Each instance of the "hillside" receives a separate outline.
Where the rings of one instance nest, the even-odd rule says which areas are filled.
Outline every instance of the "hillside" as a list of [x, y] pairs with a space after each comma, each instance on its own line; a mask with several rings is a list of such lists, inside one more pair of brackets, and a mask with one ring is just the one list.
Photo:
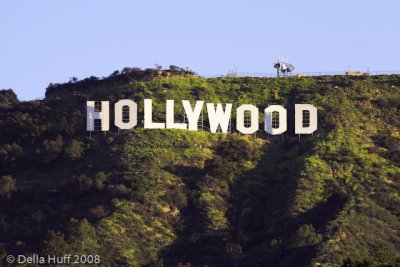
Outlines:
[[[11, 90], [2, 90], [0, 96], [0, 259], [7, 254], [100, 254], [102, 266], [200, 266], [400, 266], [400, 75], [361, 77], [332, 76], [291, 78], [202, 78], [178, 68], [172, 75], [159, 72], [124, 71], [101, 80], [96, 78], [49, 86], [44, 100], [20, 102]], [[270, 138], [261, 130], [255, 135], [209, 133], [206, 119], [204, 131], [193, 132], [180, 130], [145, 130], [141, 125], [133, 131], [119, 131], [112, 125], [110, 132], [86, 132], [86, 100], [107, 100], [113, 103], [121, 99], [134, 99], [142, 115], [144, 98], [153, 98], [155, 120], [164, 120], [166, 99], [204, 100], [215, 103], [255, 104], [261, 110], [272, 104], [284, 105], [288, 110], [288, 132], [281, 138]], [[294, 136], [293, 109], [295, 103], [310, 103], [318, 108], [318, 130], [313, 136]], [[177, 120], [182, 120], [183, 110], [177, 101]]]

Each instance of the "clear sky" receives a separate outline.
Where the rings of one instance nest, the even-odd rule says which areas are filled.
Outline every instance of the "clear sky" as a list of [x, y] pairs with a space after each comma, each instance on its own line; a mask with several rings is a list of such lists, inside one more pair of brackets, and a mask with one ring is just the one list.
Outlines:
[[296, 66], [296, 71], [302, 72], [325, 71], [344, 71], [351, 67], [367, 66], [374, 71], [400, 71], [400, 0], [333, 0], [329, 1], [317, 0], [256, 1], [214, 0], [191, 1], [187, 0], [107, 0], [0, 0], [0, 89], [12, 88], [20, 99], [26, 100], [44, 97], [45, 89], [50, 82], [67, 82], [72, 75], [82, 79], [92, 75], [101, 77], [127, 66], [146, 68], [159, 64], [166, 68], [170, 65], [188, 67], [202, 75], [225, 75], [236, 63], [239, 72], [273, 73], [272, 62], [280, 55]]

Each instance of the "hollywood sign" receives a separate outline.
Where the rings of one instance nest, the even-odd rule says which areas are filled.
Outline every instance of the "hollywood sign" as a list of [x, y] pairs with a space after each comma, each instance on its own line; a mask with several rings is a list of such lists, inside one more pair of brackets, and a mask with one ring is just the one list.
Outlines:
[[[144, 129], [184, 129], [194, 131], [198, 131], [198, 121], [204, 105], [204, 101], [196, 101], [193, 108], [189, 100], [182, 100], [182, 102], [187, 122], [175, 122], [175, 115], [174, 100], [166, 100], [166, 113], [165, 122], [153, 122], [152, 99], [144, 99]], [[87, 131], [109, 131], [110, 126], [109, 119], [109, 101], [87, 101]], [[295, 134], [311, 134], [317, 130], [317, 108], [309, 104], [295, 104]], [[224, 109], [222, 103], [206, 103], [210, 131], [214, 133], [220, 128], [223, 133], [227, 133], [231, 119], [232, 107], [232, 103], [226, 103]], [[125, 99], [117, 102], [114, 106], [114, 111], [115, 115], [114, 122], [115, 126], [121, 129], [132, 129], [137, 125], [138, 119], [137, 105], [133, 100]], [[264, 130], [271, 135], [278, 135], [287, 131], [287, 111], [282, 105], [271, 105], [264, 109]], [[236, 111], [236, 129], [243, 134], [252, 134], [259, 130], [259, 109], [255, 106], [251, 104], [243, 104], [238, 107]], [[245, 113], [247, 116], [247, 123], [245, 123]]]

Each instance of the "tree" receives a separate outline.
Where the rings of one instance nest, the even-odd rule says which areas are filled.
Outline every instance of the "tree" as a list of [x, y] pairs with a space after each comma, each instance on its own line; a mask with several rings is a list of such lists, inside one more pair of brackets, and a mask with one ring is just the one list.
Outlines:
[[107, 179], [107, 175], [103, 172], [98, 172], [95, 177], [94, 182], [94, 187], [99, 190], [102, 190], [104, 187], [104, 183]]
[[240, 244], [232, 242], [230, 242], [226, 244], [225, 248], [225, 252], [227, 255], [229, 260], [230, 260], [235, 263], [235, 266], [238, 266], [238, 260], [239, 260], [244, 257], [242, 250], [242, 248]]
[[3, 198], [10, 198], [11, 194], [16, 191], [16, 183], [15, 179], [13, 179], [11, 175], [5, 175], [7, 176], [2, 176], [0, 179], [0, 197]]
[[7, 144], [1, 147], [0, 148], [0, 166], [3, 171], [8, 170], [12, 170], [16, 167], [17, 163], [18, 160], [23, 157], [24, 153], [23, 148], [17, 144], [15, 143], [11, 143], [13, 144]]
[[103, 205], [98, 205], [90, 209], [90, 211], [91, 215], [92, 215], [96, 218], [100, 218], [104, 216], [105, 216], [106, 212]]
[[66, 149], [65, 151], [68, 157], [72, 160], [77, 160], [81, 158], [84, 152], [83, 144], [81, 141], [74, 139], [73, 139], [71, 143]]
[[0, 90], [0, 106], [3, 107], [10, 107], [19, 102], [19, 101], [16, 95], [11, 88], [7, 90]]
[[69, 80], [70, 83], [76, 83], [78, 80], [78, 78], [76, 77], [70, 77]]
[[295, 248], [297, 247], [301, 247], [314, 245], [321, 242], [322, 240], [322, 235], [317, 233], [314, 227], [310, 224], [305, 224], [300, 226], [293, 236], [291, 242], [291, 246]]
[[74, 187], [75, 192], [82, 193], [88, 191], [93, 188], [93, 179], [84, 174], [81, 175], [72, 177], [71, 182], [73, 189]]
[[169, 69], [172, 73], [177, 73], [181, 71], [181, 68], [177, 66], [173, 65], [171, 65], [170, 64]]
[[80, 254], [93, 254], [93, 255], [97, 253], [100, 247], [95, 229], [86, 218], [80, 221], [72, 218], [70, 221], [69, 230], [69, 236], [68, 240], [70, 244], [73, 251]]
[[115, 195], [120, 196], [125, 196], [133, 192], [131, 191], [133, 190], [131, 190], [126, 186], [125, 185], [120, 183], [121, 184], [116, 184], [113, 188], [112, 190]]
[[120, 71], [119, 73], [119, 70], [115, 70], [111, 75], [110, 73], [110, 77], [114, 76], [119, 75]]
[[43, 242], [43, 253], [46, 255], [55, 255], [60, 256], [66, 254], [70, 249], [69, 245], [65, 240], [64, 236], [61, 232], [57, 232], [53, 230], [49, 230], [47, 233], [45, 240]]
[[124, 67], [121, 72], [122, 74], [126, 74], [132, 71], [132, 68], [128, 67]]
[[44, 156], [43, 162], [47, 163], [57, 158], [60, 153], [61, 153], [64, 143], [61, 135], [58, 135], [55, 140], [47, 140], [47, 139], [43, 141], [43, 145], [42, 149], [37, 151], [38, 154], [43, 154]]

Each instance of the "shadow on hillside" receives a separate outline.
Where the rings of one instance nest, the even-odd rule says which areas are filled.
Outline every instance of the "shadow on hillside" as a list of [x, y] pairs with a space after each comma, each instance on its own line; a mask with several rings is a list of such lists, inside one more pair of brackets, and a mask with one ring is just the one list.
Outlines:
[[[105, 170], [110, 167], [103, 163], [109, 161], [107, 158], [110, 153], [97, 153], [96, 162], [94, 154], [88, 152], [85, 157], [77, 161], [72, 162], [66, 159], [60, 159], [53, 161], [49, 164], [41, 166], [34, 163], [24, 166], [27, 170], [16, 175], [18, 182], [18, 189], [9, 200], [0, 202], [0, 235], [4, 234], [0, 240], [6, 244], [8, 253], [16, 255], [28, 251], [41, 252], [44, 240], [49, 241], [47, 237], [48, 231], [52, 230], [61, 232], [67, 238], [70, 232], [71, 218], [80, 220], [87, 219], [91, 225], [95, 225], [101, 219], [111, 214], [115, 209], [112, 200], [116, 195], [106, 190], [107, 182], [105, 181], [102, 189], [95, 188], [93, 180], [97, 172], [92, 170]], [[76, 179], [74, 184], [71, 178], [83, 174], [88, 178], [79, 184], [89, 183], [88, 188], [78, 193]]]
[[288, 258], [292, 252], [283, 250], [286, 240], [296, 229], [296, 224], [294, 219], [291, 215], [291, 208], [295, 198], [297, 183], [303, 164], [303, 156], [298, 146], [291, 147], [274, 144], [264, 147], [265, 153], [255, 169], [243, 174], [231, 188], [231, 208], [228, 214], [232, 228], [231, 235], [232, 241], [241, 245], [243, 250], [244, 258], [240, 261], [239, 266], [279, 266], [283, 257]]
[[295, 233], [301, 225], [308, 224], [312, 225], [318, 233], [324, 233], [326, 224], [335, 218], [344, 205], [346, 201], [340, 194], [333, 194], [323, 203], [319, 203], [313, 208], [301, 214], [294, 214], [293, 209], [299, 177], [304, 165], [304, 160], [307, 156], [307, 151], [311, 151], [311, 142], [291, 148], [273, 145], [265, 148], [265, 155], [261, 160], [256, 168], [249, 172], [242, 175], [232, 187], [231, 209], [229, 215], [232, 228], [231, 237], [234, 242], [241, 245], [245, 256], [240, 262], [239, 266], [309, 266], [317, 251], [316, 245], [309, 245], [298, 247], [293, 245]]
[[[316, 254], [317, 245], [310, 245], [299, 247], [292, 247], [291, 242], [292, 237], [301, 224], [311, 224], [319, 233], [323, 233], [327, 222], [335, 218], [338, 212], [344, 205], [345, 199], [337, 194], [332, 195], [327, 201], [300, 215], [293, 215], [292, 208], [296, 195], [297, 185], [307, 152], [310, 148], [312, 141], [301, 145], [283, 145], [276, 143], [269, 144], [264, 147], [263, 155], [255, 168], [240, 175], [234, 183], [230, 185], [230, 197], [227, 201], [229, 208], [227, 215], [230, 226], [229, 232], [219, 232], [212, 234], [203, 233], [199, 221], [201, 211], [197, 209], [193, 202], [196, 192], [196, 181], [206, 174], [200, 169], [178, 166], [172, 168], [174, 173], [183, 178], [190, 192], [188, 207], [180, 211], [183, 228], [177, 231], [178, 238], [172, 245], [164, 250], [161, 256], [164, 261], [164, 266], [176, 266], [179, 262], [190, 263], [195, 267], [210, 266], [308, 266]], [[229, 246], [237, 249], [228, 251]]]

